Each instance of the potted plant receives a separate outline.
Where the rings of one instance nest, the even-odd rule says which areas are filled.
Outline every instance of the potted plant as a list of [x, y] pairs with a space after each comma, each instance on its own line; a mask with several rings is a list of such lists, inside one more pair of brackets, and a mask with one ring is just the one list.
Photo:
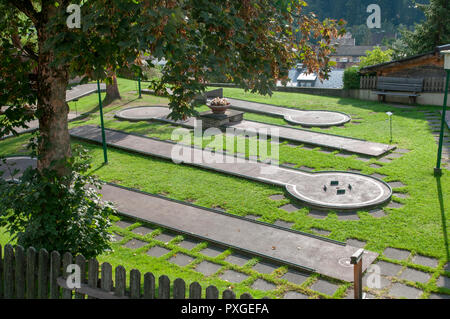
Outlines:
[[231, 104], [230, 103], [226, 98], [222, 98], [216, 97], [218, 98], [215, 98], [208, 104], [207, 105], [212, 111], [215, 114], [224, 114]]

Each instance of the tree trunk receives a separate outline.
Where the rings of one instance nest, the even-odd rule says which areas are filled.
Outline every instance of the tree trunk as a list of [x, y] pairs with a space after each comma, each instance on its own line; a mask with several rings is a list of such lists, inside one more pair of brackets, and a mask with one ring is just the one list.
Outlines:
[[38, 144], [38, 170], [51, 169], [57, 172], [59, 176], [64, 176], [70, 172], [64, 165], [64, 159], [71, 156], [70, 136], [68, 129], [68, 118], [69, 108], [66, 102], [66, 90], [69, 78], [67, 65], [51, 66], [51, 64], [54, 60], [54, 51], [44, 51], [43, 46], [48, 37], [53, 36], [46, 29], [45, 25], [49, 18], [56, 14], [56, 8], [50, 5], [43, 9], [41, 13], [44, 17], [37, 29], [38, 33], [39, 49], [40, 51], [38, 65], [38, 113], [40, 134], [41, 138]]
[[107, 83], [106, 88], [106, 96], [104, 102], [105, 106], [111, 103], [115, 100], [117, 99], [121, 99], [120, 93], [118, 87], [117, 78], [115, 73], [111, 71], [110, 75], [112, 83]]

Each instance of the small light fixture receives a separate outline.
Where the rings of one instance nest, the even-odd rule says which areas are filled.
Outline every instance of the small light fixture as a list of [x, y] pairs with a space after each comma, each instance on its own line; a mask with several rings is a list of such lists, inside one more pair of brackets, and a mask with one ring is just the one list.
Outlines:
[[441, 52], [444, 56], [444, 69], [446, 70], [450, 70], [450, 50], [445, 50], [447, 51], [441, 51]]
[[391, 144], [393, 139], [392, 124], [392, 119], [393, 113], [391, 112], [386, 112], [387, 116], [388, 114], [390, 125], [390, 142]]

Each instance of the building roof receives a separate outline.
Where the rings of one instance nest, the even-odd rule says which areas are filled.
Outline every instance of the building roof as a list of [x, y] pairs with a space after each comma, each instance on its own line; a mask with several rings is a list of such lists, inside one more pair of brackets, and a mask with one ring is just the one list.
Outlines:
[[[342, 45], [344, 46], [339, 46], [336, 48], [336, 52], [331, 55], [334, 56], [355, 56], [357, 57], [366, 56], [366, 51], [370, 51], [374, 49], [376, 47], [374, 46], [362, 46]], [[386, 47], [380, 47], [384, 50], [386, 50]]]

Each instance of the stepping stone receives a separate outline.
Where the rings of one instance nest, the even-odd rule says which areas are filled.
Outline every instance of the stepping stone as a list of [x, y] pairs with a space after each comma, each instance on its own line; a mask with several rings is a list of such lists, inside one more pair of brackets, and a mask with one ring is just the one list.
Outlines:
[[386, 175], [385, 175], [377, 173], [372, 173], [374, 174], [369, 175], [375, 178], [382, 179], [388, 176]]
[[272, 272], [280, 267], [279, 265], [272, 264], [265, 262], [260, 262], [256, 264], [252, 269], [260, 273], [267, 274], [271, 274]]
[[392, 161], [392, 160], [386, 157], [382, 158], [381, 158], [377, 160], [378, 162], [385, 163], [391, 163]]
[[356, 160], [358, 160], [366, 162], [370, 161], [370, 158], [362, 157], [357, 157]]
[[252, 258], [246, 256], [241, 254], [235, 253], [232, 254], [225, 258], [225, 261], [239, 266], [243, 266], [251, 260]]
[[405, 185], [401, 182], [397, 181], [391, 181], [393, 182], [388, 182], [388, 183], [391, 187], [392, 188], [401, 188], [407, 186]]
[[310, 209], [308, 216], [309, 216], [316, 219], [325, 219], [328, 215], [328, 211], [321, 211], [313, 209]]
[[276, 285], [262, 279], [257, 279], [253, 284], [251, 287], [251, 288], [256, 290], [267, 291], [274, 290], [276, 289]]
[[233, 283], [239, 283], [247, 279], [249, 276], [240, 272], [239, 272], [232, 270], [227, 270], [221, 275], [219, 277], [224, 280]]
[[172, 250], [167, 249], [163, 247], [158, 246], [154, 246], [149, 250], [147, 251], [147, 255], [154, 257], [160, 257], [170, 252]]
[[[387, 287], [391, 284], [391, 281], [388, 279], [382, 276], [379, 277], [380, 280], [374, 281], [373, 280], [370, 276], [374, 274], [372, 273], [366, 273], [363, 277], [363, 286], [372, 289], [383, 289]], [[379, 283], [379, 286], [375, 286], [373, 285], [378, 285]]]
[[347, 172], [355, 173], [360, 174], [361, 172], [361, 170], [355, 169], [348, 169]]
[[118, 234], [114, 233], [112, 235], [111, 242], [121, 242], [119, 241], [123, 240], [124, 237]]
[[428, 282], [431, 277], [431, 275], [427, 273], [410, 268], [406, 268], [402, 273], [399, 278], [402, 279], [411, 281], [424, 283]]
[[393, 277], [397, 276], [397, 275], [403, 267], [404, 266], [388, 262], [383, 261], [379, 261], [376, 265], [380, 268], [380, 274], [383, 275]]
[[276, 194], [277, 195], [273, 195], [269, 197], [272, 200], [277, 201], [285, 199], [284, 195]]
[[437, 267], [439, 262], [437, 259], [420, 255], [417, 255], [413, 257], [411, 262], [415, 264], [416, 264], [432, 268], [436, 268]]
[[169, 262], [176, 264], [179, 266], [183, 267], [191, 263], [194, 259], [194, 258], [185, 254], [179, 253], [169, 259]]
[[398, 153], [405, 154], [411, 151], [407, 149], [396, 149], [392, 152]]
[[200, 242], [194, 239], [186, 238], [181, 242], [177, 245], [185, 249], [190, 250], [197, 246]]
[[439, 277], [436, 283], [437, 286], [440, 287], [450, 289], [450, 277], [444, 276], [443, 275]]
[[114, 224], [119, 227], [124, 229], [134, 224], [133, 222], [123, 221], [119, 221]]
[[392, 287], [389, 292], [389, 295], [399, 298], [416, 299], [422, 294], [422, 291], [418, 289], [399, 283], [395, 283]]
[[353, 156], [351, 154], [343, 153], [338, 153], [334, 155], [336, 156], [346, 158], [351, 157], [349, 156]]
[[317, 148], [318, 148], [318, 146], [310, 145], [302, 145], [301, 149], [302, 147], [302, 149], [313, 150]]
[[308, 296], [298, 292], [293, 291], [289, 291], [284, 295], [283, 299], [306, 299], [310, 298]]
[[388, 208], [392, 208], [397, 209], [401, 208], [405, 205], [404, 204], [398, 203], [394, 201], [391, 201], [387, 206]]
[[141, 241], [136, 239], [132, 239], [125, 244], [122, 246], [124, 247], [132, 249], [138, 249], [149, 244], [148, 242]]
[[331, 231], [315, 228], [311, 228], [310, 230], [314, 232], [323, 236], [329, 236], [331, 233]]
[[396, 197], [400, 198], [405, 199], [410, 197], [410, 195], [405, 193], [395, 193], [394, 191], [393, 195]]
[[338, 212], [337, 216], [338, 218], [338, 220], [359, 220], [359, 217], [356, 211], [353, 211], [349, 212]]
[[153, 239], [166, 243], [166, 244], [172, 240], [176, 237], [176, 235], [172, 235], [164, 233], [163, 233], [159, 235], [153, 238]]
[[245, 216], [245, 218], [253, 220], [256, 220], [260, 218], [260, 216], [249, 214]]
[[450, 295], [441, 294], [434, 293], [430, 294], [429, 300], [430, 299], [450, 299]]
[[367, 243], [366, 242], [351, 238], [350, 238], [346, 240], [347, 245], [352, 246], [358, 248], [363, 248], [365, 247]]
[[150, 228], [144, 227], [139, 227], [132, 230], [132, 232], [136, 234], [144, 236], [154, 231], [155, 230]]
[[214, 208], [212, 209], [222, 212], [226, 212], [226, 210], [220, 206], [215, 206], [211, 208]]
[[278, 208], [281, 209], [285, 211], [291, 213], [299, 210], [303, 207], [295, 204], [288, 204], [286, 205], [285, 205], [281, 207]]
[[285, 161], [282, 165], [287, 167], [294, 168], [295, 168], [295, 167], [297, 164], [286, 162]]
[[282, 220], [278, 220], [274, 222], [274, 225], [285, 228], [290, 229], [291, 229], [294, 224], [295, 223], [289, 222], [287, 222]]
[[313, 170], [315, 169], [307, 166], [306, 166], [301, 166], [298, 168], [304, 171], [311, 172], [315, 171]]
[[389, 247], [384, 250], [383, 255], [388, 258], [398, 260], [405, 260], [409, 257], [410, 253], [410, 251], [400, 249], [392, 248]]
[[385, 214], [384, 210], [380, 209], [372, 209], [374, 210], [370, 210], [369, 213], [372, 217], [377, 218], [381, 218], [386, 216], [386, 212]]
[[195, 269], [196, 271], [201, 273], [206, 276], [210, 276], [217, 272], [221, 267], [222, 269], [222, 265], [217, 264], [209, 262], [210, 261], [204, 261], [197, 265], [197, 266]]
[[214, 246], [210, 246], [199, 252], [202, 254], [213, 258], [218, 256], [224, 252], [226, 250], [219, 247]]
[[287, 273], [282, 276], [281, 279], [284, 279], [291, 283], [296, 285], [300, 285], [308, 279], [310, 274], [306, 273], [304, 273], [291, 269], [289, 269]]
[[387, 158], [394, 159], [395, 159], [399, 158], [403, 156], [403, 154], [397, 153], [392, 153], [388, 155]]
[[333, 150], [327, 149], [320, 149], [319, 152], [327, 154], [330, 154], [334, 152]]
[[287, 143], [283, 145], [293, 148], [295, 148], [299, 146], [299, 145], [294, 144], [290, 143]]
[[332, 296], [339, 286], [333, 283], [326, 281], [322, 279], [320, 279], [314, 283], [310, 288], [311, 289], [318, 292], [331, 296]]
[[369, 165], [371, 168], [376, 168], [377, 169], [382, 167], [382, 166], [378, 164], [373, 163]]

